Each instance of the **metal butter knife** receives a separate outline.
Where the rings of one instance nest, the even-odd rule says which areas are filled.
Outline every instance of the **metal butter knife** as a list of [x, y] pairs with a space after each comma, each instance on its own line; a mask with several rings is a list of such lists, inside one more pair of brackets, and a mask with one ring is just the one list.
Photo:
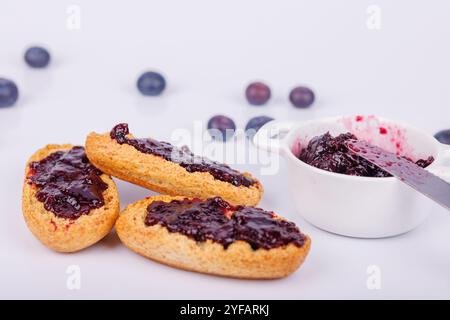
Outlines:
[[412, 162], [402, 157], [378, 147], [370, 144], [362, 140], [348, 140], [345, 144], [350, 151], [379, 167], [421, 193], [425, 195], [439, 204], [450, 210], [450, 184], [439, 177], [431, 173]]

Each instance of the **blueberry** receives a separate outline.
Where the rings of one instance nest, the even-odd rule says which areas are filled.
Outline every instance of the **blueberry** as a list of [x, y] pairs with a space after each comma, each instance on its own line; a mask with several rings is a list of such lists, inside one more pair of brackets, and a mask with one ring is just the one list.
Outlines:
[[216, 115], [209, 120], [207, 126], [209, 132], [214, 139], [225, 141], [232, 137], [236, 128], [234, 121], [230, 118], [226, 116], [222, 115]]
[[253, 139], [254, 136], [259, 129], [265, 124], [270, 121], [274, 120], [273, 118], [266, 116], [256, 116], [258, 117], [251, 118], [248, 122], [245, 128], [246, 134], [249, 139]]
[[306, 108], [310, 106], [315, 101], [315, 97], [314, 93], [310, 88], [300, 86], [295, 88], [290, 92], [289, 99], [293, 105], [294, 106], [298, 108]]
[[18, 94], [18, 89], [15, 83], [10, 80], [2, 78], [0, 78], [0, 107], [8, 107], [14, 105], [18, 98], [19, 92]]
[[266, 103], [270, 98], [271, 96], [271, 92], [269, 87], [265, 84], [261, 82], [256, 82], [249, 84], [246, 89], [245, 94], [248, 102], [253, 105], [262, 105]]
[[24, 58], [26, 62], [30, 67], [37, 68], [43, 68], [47, 66], [50, 60], [50, 56], [49, 52], [45, 49], [41, 47], [30, 47], [30, 48], [26, 50], [24, 57]]
[[442, 130], [436, 133], [434, 136], [438, 141], [444, 144], [449, 144], [450, 146], [450, 129], [446, 129], [448, 130]]
[[137, 82], [137, 86], [139, 90], [143, 95], [150, 96], [157, 96], [161, 94], [165, 88], [166, 82], [164, 78], [160, 73], [154, 72], [149, 71], [144, 73], [139, 77]]

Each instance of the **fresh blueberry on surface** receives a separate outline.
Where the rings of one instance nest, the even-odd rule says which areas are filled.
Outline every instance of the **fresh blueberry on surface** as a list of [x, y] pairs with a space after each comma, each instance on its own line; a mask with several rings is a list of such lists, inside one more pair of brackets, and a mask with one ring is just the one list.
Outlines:
[[216, 115], [211, 118], [208, 122], [207, 127], [209, 132], [214, 139], [225, 141], [232, 137], [236, 128], [235, 122], [230, 118], [226, 116], [222, 115]]
[[10, 80], [2, 78], [0, 78], [0, 107], [8, 107], [14, 105], [18, 98], [19, 92], [18, 94], [18, 89], [15, 83]]
[[259, 129], [265, 124], [270, 121], [274, 120], [273, 118], [266, 116], [258, 116], [250, 119], [247, 124], [245, 128], [246, 134], [248, 138], [253, 139], [254, 136]]
[[314, 100], [315, 102], [315, 97], [314, 93], [310, 88], [300, 86], [295, 88], [290, 92], [289, 99], [293, 105], [294, 107], [301, 108], [306, 108], [313, 104]]
[[139, 90], [143, 95], [150, 96], [157, 96], [162, 93], [166, 86], [166, 82], [164, 78], [160, 73], [150, 71], [144, 73], [139, 77], [137, 82], [137, 86]]
[[271, 96], [271, 92], [269, 87], [265, 84], [261, 82], [256, 82], [249, 84], [246, 89], [245, 94], [248, 102], [253, 105], [262, 105], [266, 103], [270, 98]]
[[442, 130], [436, 133], [434, 136], [438, 141], [444, 144], [449, 144], [450, 146], [450, 129], [446, 129], [448, 130]]
[[30, 48], [26, 50], [24, 57], [25, 60], [28, 65], [33, 68], [43, 68], [47, 66], [50, 61], [50, 55], [48, 51], [44, 48], [40, 47], [30, 47]]

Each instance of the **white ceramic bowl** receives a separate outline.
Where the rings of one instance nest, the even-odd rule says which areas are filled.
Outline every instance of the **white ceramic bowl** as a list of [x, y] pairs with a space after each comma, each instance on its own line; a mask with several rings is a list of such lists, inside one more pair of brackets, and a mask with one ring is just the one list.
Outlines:
[[345, 116], [301, 122], [284, 122], [272, 121], [263, 126], [254, 137], [254, 143], [260, 148], [279, 153], [286, 158], [289, 168], [289, 188], [292, 200], [299, 213], [310, 223], [322, 229], [338, 234], [355, 237], [374, 238], [392, 236], [407, 232], [418, 226], [428, 215], [433, 204], [432, 201], [393, 177], [381, 178], [352, 176], [330, 172], [316, 168], [301, 161], [297, 157], [302, 148], [314, 137], [329, 132], [334, 136], [346, 132], [353, 132], [358, 138], [366, 140], [387, 150], [409, 156], [414, 160], [432, 155], [436, 160], [426, 169], [449, 181], [450, 175], [450, 146], [439, 143], [433, 136], [407, 125], [374, 116]]

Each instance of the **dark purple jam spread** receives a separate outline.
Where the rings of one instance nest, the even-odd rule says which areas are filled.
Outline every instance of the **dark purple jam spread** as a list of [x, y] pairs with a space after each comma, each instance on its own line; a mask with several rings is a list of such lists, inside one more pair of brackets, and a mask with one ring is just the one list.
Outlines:
[[[332, 172], [355, 176], [378, 177], [392, 177], [389, 173], [368, 161], [348, 150], [346, 143], [353, 140], [357, 140], [356, 136], [350, 133], [341, 134], [336, 137], [332, 137], [328, 131], [326, 134], [314, 137], [308, 144], [306, 148], [303, 148], [298, 158], [306, 163], [318, 168]], [[415, 162], [420, 167], [425, 168], [433, 162], [434, 158], [430, 156], [428, 159], [421, 159]], [[410, 158], [402, 157], [407, 160], [413, 162]]]
[[196, 241], [204, 242], [209, 239], [215, 242], [222, 244], [225, 249], [234, 242], [240, 240], [248, 242], [254, 250], [259, 248], [270, 249], [287, 245], [291, 243], [299, 247], [305, 243], [306, 236], [301, 233], [294, 223], [274, 218], [274, 213], [253, 207], [237, 206], [232, 206], [217, 196], [204, 201], [197, 199], [174, 200], [169, 203], [160, 201], [153, 202], [148, 206], [145, 224], [149, 226], [159, 224], [165, 227], [171, 232], [177, 232], [192, 238]]
[[215, 179], [230, 183], [236, 186], [242, 186], [249, 187], [255, 183], [254, 180], [246, 176], [224, 164], [202, 157], [194, 155], [186, 146], [179, 148], [174, 146], [167, 142], [158, 141], [150, 138], [142, 139], [130, 138], [126, 137], [129, 133], [128, 124], [117, 124], [112, 130], [110, 134], [111, 138], [116, 140], [120, 144], [127, 144], [132, 146], [139, 151], [143, 153], [152, 154], [163, 158], [168, 161], [176, 163], [184, 168], [189, 172], [209, 172]]
[[100, 178], [102, 172], [90, 164], [83, 147], [77, 146], [65, 151], [56, 151], [40, 161], [30, 163], [30, 173], [28, 177], [28, 183], [37, 187], [36, 199], [44, 203], [45, 209], [52, 212], [59, 217], [69, 219], [76, 219], [83, 214], [88, 214], [91, 209], [102, 207], [104, 204], [103, 192], [107, 189], [108, 185]]

